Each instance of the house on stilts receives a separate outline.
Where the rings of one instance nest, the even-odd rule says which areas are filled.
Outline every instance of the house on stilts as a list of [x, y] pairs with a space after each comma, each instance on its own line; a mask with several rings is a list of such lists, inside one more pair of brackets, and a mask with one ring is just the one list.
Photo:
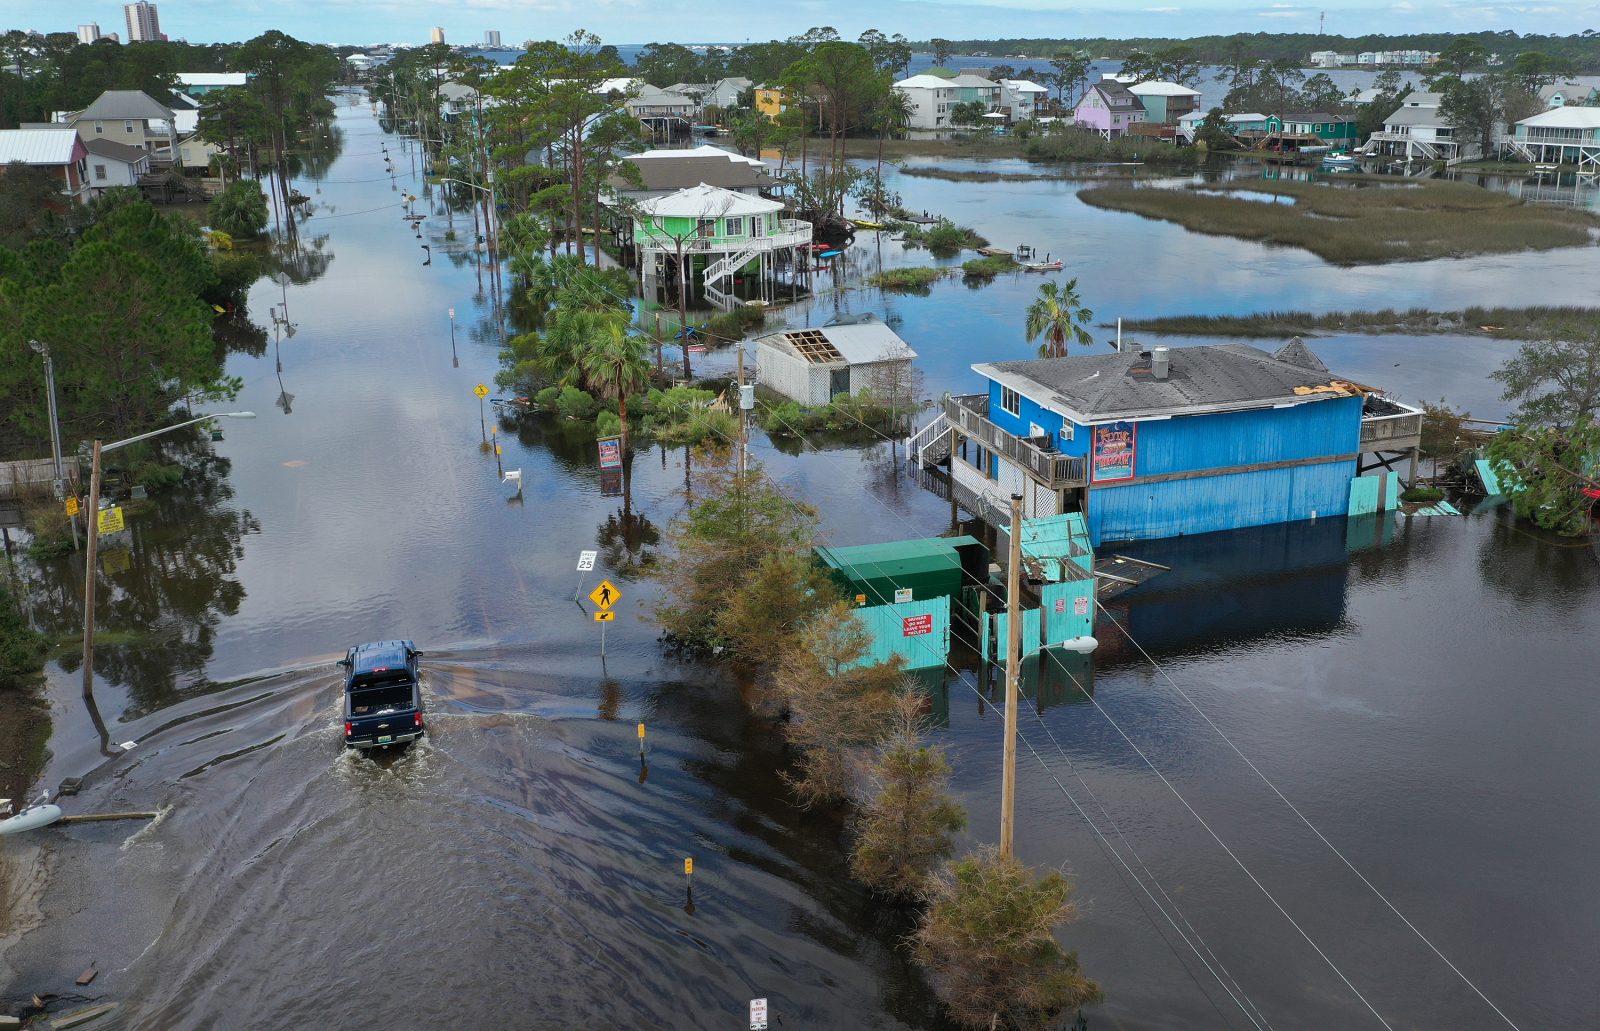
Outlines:
[[713, 306], [728, 309], [747, 299], [772, 299], [781, 268], [793, 273], [802, 267], [802, 251], [812, 243], [813, 228], [810, 222], [782, 217], [783, 201], [703, 183], [635, 203], [629, 215], [632, 223], [631, 242], [646, 288], [664, 286], [702, 294]]
[[[942, 413], [907, 442], [913, 468], [925, 470], [928, 483], [995, 527], [1007, 525], [1010, 496], [1022, 495], [1025, 518], [1082, 513], [1093, 542], [1162, 538], [1395, 509], [1400, 482], [1416, 482], [1422, 412], [1332, 373], [1298, 337], [1273, 353], [1240, 343], [1129, 351], [974, 365], [985, 384], [982, 392], [944, 398]], [[1408, 460], [1404, 476], [1393, 467]]]

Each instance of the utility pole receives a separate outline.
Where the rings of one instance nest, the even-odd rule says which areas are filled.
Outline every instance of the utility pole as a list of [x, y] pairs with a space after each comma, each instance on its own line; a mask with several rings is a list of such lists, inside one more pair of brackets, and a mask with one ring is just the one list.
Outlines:
[[82, 690], [85, 698], [92, 697], [93, 683], [93, 650], [95, 627], [95, 603], [101, 463], [102, 441], [98, 438], [93, 442], [90, 488], [86, 517], [87, 529], [85, 588], [85, 615], [82, 657]]
[[737, 368], [739, 436], [739, 446], [737, 463], [738, 473], [742, 478], [746, 471], [747, 433], [747, 414], [745, 402], [744, 353], [742, 340], [737, 346]]
[[[29, 340], [29, 347], [43, 357], [47, 380], [48, 417], [50, 421], [52, 453], [55, 476], [55, 495], [58, 502], [64, 501], [67, 484], [65, 476], [61, 449], [59, 424], [52, 356], [48, 346], [37, 340]], [[79, 547], [76, 516], [70, 516], [69, 520], [71, 525], [74, 551]]]
[[1001, 823], [999, 854], [1005, 861], [1013, 858], [1016, 762], [1017, 710], [1019, 703], [1019, 680], [1021, 629], [1019, 602], [1019, 580], [1021, 557], [1022, 495], [1012, 494], [1011, 509], [1007, 586], [1007, 629], [1006, 692], [1002, 778]]

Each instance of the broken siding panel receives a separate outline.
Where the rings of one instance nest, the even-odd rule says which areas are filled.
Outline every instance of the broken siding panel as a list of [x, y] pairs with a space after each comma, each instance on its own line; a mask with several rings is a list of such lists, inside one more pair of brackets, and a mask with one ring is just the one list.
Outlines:
[[1044, 642], [1046, 647], [1058, 645], [1075, 637], [1092, 636], [1095, 617], [1095, 582], [1091, 578], [1044, 585], [1040, 591], [1044, 623]]

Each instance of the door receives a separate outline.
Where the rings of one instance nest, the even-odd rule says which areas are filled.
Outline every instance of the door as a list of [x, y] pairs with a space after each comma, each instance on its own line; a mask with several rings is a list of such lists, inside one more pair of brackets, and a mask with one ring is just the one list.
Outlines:
[[829, 393], [830, 399], [842, 395], [850, 394], [850, 384], [849, 367], [830, 370], [830, 388]]

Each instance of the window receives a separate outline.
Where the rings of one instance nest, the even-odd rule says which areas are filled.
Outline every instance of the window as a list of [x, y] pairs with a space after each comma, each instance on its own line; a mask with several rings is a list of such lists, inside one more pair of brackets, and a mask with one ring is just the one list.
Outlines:
[[1001, 406], [1003, 410], [1013, 415], [1020, 415], [1020, 393], [1008, 387], [1002, 386], [1001, 395]]
[[745, 219], [741, 216], [733, 216], [725, 219], [725, 236], [732, 237], [744, 236], [745, 232]]
[[134, 122], [131, 120], [125, 120], [125, 132], [130, 134], [134, 132]]
[[992, 454], [986, 447], [974, 441], [970, 463], [987, 478], [994, 479]]
[[716, 234], [716, 219], [703, 218], [698, 220], [697, 231], [698, 236], [704, 238], [714, 237]]
[[102, 181], [107, 179], [107, 167], [101, 163], [94, 165], [94, 175], [96, 180]]
[[96, 134], [103, 134], [104, 131], [103, 122], [97, 120], [94, 124]]

